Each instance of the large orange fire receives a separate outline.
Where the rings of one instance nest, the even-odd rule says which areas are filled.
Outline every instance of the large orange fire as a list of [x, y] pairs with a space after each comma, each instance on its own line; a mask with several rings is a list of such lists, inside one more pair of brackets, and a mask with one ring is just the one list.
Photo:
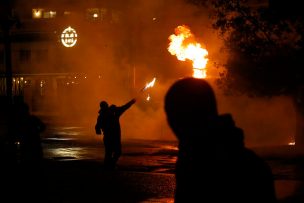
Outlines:
[[185, 61], [187, 59], [192, 61], [193, 70], [193, 74], [192, 76], [196, 78], [206, 78], [206, 66], [208, 61], [207, 54], [208, 56], [208, 52], [206, 49], [202, 48], [201, 44], [195, 41], [195, 38], [188, 27], [184, 25], [175, 28], [175, 34], [170, 35], [169, 38], [170, 41], [169, 45], [168, 50], [172, 55], [176, 55], [177, 59], [181, 61]]

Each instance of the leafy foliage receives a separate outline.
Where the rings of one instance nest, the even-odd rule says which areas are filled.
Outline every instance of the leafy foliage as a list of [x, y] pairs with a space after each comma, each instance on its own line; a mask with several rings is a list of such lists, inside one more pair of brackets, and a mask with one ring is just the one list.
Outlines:
[[[222, 74], [218, 82], [228, 93], [241, 93], [253, 96], [294, 95], [303, 84], [304, 80], [303, 62], [304, 56], [304, 33], [303, 14], [297, 11], [298, 6], [291, 1], [289, 7], [284, 4], [278, 4], [283, 1], [271, 1], [257, 4], [247, 0], [209, 0], [207, 4], [205, 0], [204, 5], [208, 5], [211, 10], [214, 29], [218, 30], [224, 42], [225, 50], [229, 52], [229, 58], [224, 66], [227, 71]], [[195, 3], [200, 2], [200, 0], [195, 0]]]

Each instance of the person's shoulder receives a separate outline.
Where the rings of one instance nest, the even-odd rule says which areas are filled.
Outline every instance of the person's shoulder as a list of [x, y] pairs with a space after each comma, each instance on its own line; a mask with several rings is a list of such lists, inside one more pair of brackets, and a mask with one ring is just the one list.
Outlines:
[[34, 115], [30, 115], [29, 117], [29, 121], [33, 123], [44, 124], [44, 123], [38, 116]]
[[254, 169], [268, 170], [269, 172], [270, 168], [270, 167], [267, 162], [265, 158], [259, 155], [254, 151], [251, 149], [245, 147], [243, 151], [244, 151], [243, 157], [244, 156], [245, 163]]
[[251, 149], [247, 147], [244, 147], [243, 153], [244, 157], [246, 157], [248, 159], [252, 160], [263, 161], [263, 158], [256, 153], [256, 152]]
[[28, 118], [35, 120], [41, 120], [38, 116], [32, 114], [28, 116], [30, 117]]

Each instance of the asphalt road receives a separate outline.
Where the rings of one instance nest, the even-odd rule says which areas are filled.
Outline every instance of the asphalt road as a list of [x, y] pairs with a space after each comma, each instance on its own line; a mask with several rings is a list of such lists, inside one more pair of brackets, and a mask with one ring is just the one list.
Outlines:
[[[21, 202], [58, 203], [81, 203], [85, 202], [92, 203], [98, 202], [103, 203], [172, 203], [173, 199], [175, 184], [174, 175], [174, 164], [176, 160], [176, 145], [171, 142], [151, 142], [153, 141], [127, 142], [123, 143], [123, 153], [121, 158], [118, 163], [118, 168], [114, 171], [108, 171], [103, 168], [103, 146], [100, 139], [88, 139], [81, 130], [69, 129], [55, 131], [46, 136], [43, 144], [45, 148], [45, 160], [41, 166], [28, 168], [21, 167], [8, 167], [3, 163], [0, 171], [1, 177], [0, 202]], [[268, 162], [273, 170], [277, 195], [280, 203], [304, 203], [304, 158], [303, 154], [297, 154], [290, 145], [289, 146], [277, 147], [258, 148], [254, 150]]]

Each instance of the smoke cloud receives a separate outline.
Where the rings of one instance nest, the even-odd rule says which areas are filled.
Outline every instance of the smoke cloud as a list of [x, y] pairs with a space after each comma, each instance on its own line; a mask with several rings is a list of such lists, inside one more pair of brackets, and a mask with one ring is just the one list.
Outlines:
[[[216, 33], [211, 27], [208, 11], [186, 3], [181, 0], [155, 0], [151, 1], [141, 0], [131, 0], [127, 1], [113, 1], [104, 4], [107, 9], [102, 22], [88, 22], [84, 16], [73, 12], [67, 18], [63, 17], [61, 21], [54, 25], [54, 44], [49, 46], [50, 59], [41, 64], [34, 64], [37, 70], [48, 72], [70, 73], [70, 78], [63, 78], [57, 77], [57, 87], [59, 91], [53, 100], [49, 99], [44, 99], [44, 109], [60, 115], [53, 123], [62, 123], [85, 126], [91, 129], [93, 135], [100, 101], [105, 100], [110, 104], [122, 105], [133, 98], [137, 98], [137, 103], [133, 106], [121, 117], [122, 133], [123, 139], [135, 138], [140, 139], [155, 139], [174, 140], [175, 138], [167, 124], [163, 107], [163, 100], [166, 91], [175, 80], [192, 74], [191, 63], [179, 61], [167, 51], [170, 36], [178, 25], [188, 25], [198, 42], [204, 45], [209, 53], [208, 71], [216, 77], [217, 71], [213, 64], [221, 61], [226, 57], [220, 50], [221, 42]], [[289, 142], [294, 134], [295, 117], [291, 103], [288, 98], [258, 99], [252, 99], [244, 97], [226, 97], [213, 85], [218, 96], [219, 109], [221, 113], [228, 112], [232, 113], [237, 125], [245, 130], [246, 138], [246, 143], [251, 146], [258, 145], [275, 145]], [[64, 48], [58, 39], [62, 30], [68, 26], [72, 26], [78, 33], [77, 45], [72, 48]], [[142, 93], [140, 89], [155, 77], [157, 78], [155, 86]], [[81, 5], [78, 9], [74, 3], [72, 8], [82, 12], [86, 7], [94, 7], [94, 5]], [[72, 6], [59, 4], [54, 7], [63, 9]], [[51, 78], [44, 87], [49, 88], [53, 87]], [[145, 101], [149, 93], [151, 101]], [[39, 49], [37, 44], [35, 49]], [[38, 100], [43, 98], [34, 98]], [[51, 25], [49, 29], [53, 29]]]

